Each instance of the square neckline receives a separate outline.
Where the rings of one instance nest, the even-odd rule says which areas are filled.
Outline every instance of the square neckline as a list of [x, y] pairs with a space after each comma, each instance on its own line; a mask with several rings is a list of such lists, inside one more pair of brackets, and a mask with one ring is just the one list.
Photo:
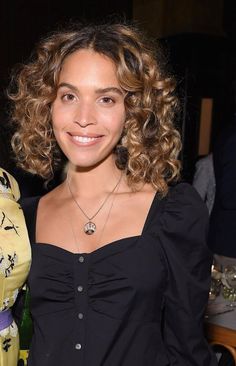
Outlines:
[[77, 255], [90, 256], [103, 251], [112, 247], [117, 246], [119, 242], [128, 241], [132, 239], [139, 239], [143, 236], [147, 229], [151, 220], [152, 213], [155, 209], [157, 202], [159, 201], [158, 196], [158, 192], [156, 191], [154, 195], [147, 213], [141, 233], [141, 234], [130, 236], [125, 237], [114, 240], [112, 242], [106, 243], [102, 245], [94, 250], [90, 252], [73, 252], [57, 245], [45, 242], [42, 242], [36, 241], [36, 225], [38, 212], [38, 208], [40, 200], [43, 196], [37, 196], [35, 202], [33, 222], [33, 231], [32, 229], [33, 236], [32, 240], [34, 245], [38, 246], [39, 245], [48, 246], [60, 251], [63, 251], [71, 255]]

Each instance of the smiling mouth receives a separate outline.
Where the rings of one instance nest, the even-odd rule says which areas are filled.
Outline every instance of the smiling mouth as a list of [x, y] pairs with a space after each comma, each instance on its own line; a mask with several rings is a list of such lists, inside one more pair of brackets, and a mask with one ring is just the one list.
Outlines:
[[71, 138], [76, 142], [81, 143], [85, 143], [85, 144], [87, 143], [94, 142], [101, 138], [102, 136], [98, 135], [100, 136], [83, 136], [75, 135], [71, 135]]

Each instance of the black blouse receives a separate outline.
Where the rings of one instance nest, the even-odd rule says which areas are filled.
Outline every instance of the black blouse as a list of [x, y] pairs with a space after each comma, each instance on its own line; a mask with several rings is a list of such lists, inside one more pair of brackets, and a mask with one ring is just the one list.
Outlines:
[[34, 334], [30, 350], [29, 366], [168, 366], [214, 366], [216, 362], [203, 334], [203, 318], [209, 290], [211, 257], [205, 242], [208, 218], [207, 210], [195, 190], [188, 184], [182, 183], [171, 188], [167, 196], [160, 200], [156, 193], [150, 209], [141, 235], [117, 240], [88, 254], [74, 254], [59, 247], [45, 243], [35, 243], [35, 234], [36, 214], [39, 197], [25, 199], [23, 204], [32, 244], [33, 259], [29, 279], [31, 295], [31, 309], [34, 322]]

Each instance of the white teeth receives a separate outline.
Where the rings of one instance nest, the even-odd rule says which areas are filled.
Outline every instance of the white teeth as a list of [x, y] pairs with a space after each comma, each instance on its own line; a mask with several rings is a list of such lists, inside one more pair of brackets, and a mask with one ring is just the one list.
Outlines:
[[95, 137], [91, 137], [77, 136], [72, 136], [73, 139], [78, 142], [83, 143], [87, 143], [93, 141], [97, 140], [96, 139]]

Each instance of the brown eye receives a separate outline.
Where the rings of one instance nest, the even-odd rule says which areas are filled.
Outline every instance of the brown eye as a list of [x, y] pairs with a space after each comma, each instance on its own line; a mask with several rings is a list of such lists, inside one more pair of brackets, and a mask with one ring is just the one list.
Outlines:
[[68, 93], [66, 94], [65, 94], [62, 96], [62, 100], [65, 101], [66, 101], [70, 102], [75, 100], [75, 96], [73, 94]]
[[105, 104], [110, 104], [114, 103], [114, 100], [112, 98], [108, 97], [103, 97], [102, 99], [101, 97], [101, 102]]

